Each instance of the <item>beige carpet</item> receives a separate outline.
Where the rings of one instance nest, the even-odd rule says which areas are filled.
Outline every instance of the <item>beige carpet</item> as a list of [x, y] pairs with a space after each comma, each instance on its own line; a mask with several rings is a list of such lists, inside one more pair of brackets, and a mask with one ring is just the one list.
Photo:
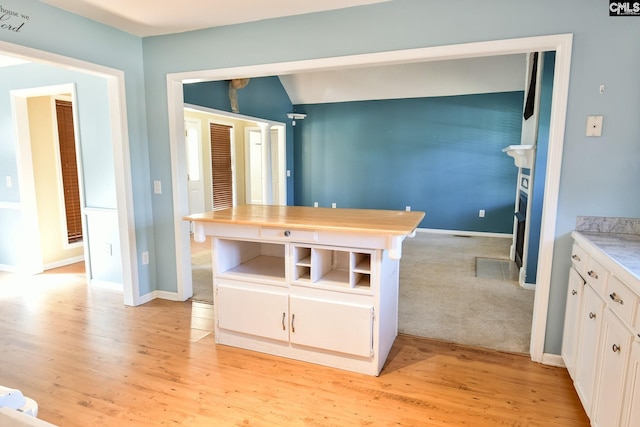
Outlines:
[[520, 287], [514, 277], [510, 280], [491, 276], [477, 277], [476, 272], [477, 258], [508, 260], [511, 240], [503, 238], [481, 237], [466, 237], [429, 233], [419, 233], [414, 237], [404, 241], [400, 273], [399, 332], [464, 344], [512, 352], [529, 353], [529, 348], [534, 296], [534, 292]]
[[[414, 237], [404, 241], [400, 273], [399, 332], [414, 335], [510, 352], [529, 353], [529, 346], [533, 306], [534, 292], [520, 288], [512, 271], [507, 271], [510, 239], [485, 237], [466, 237], [429, 233], [419, 233]], [[194, 301], [213, 303], [210, 243], [208, 238], [205, 244], [192, 244], [192, 258]], [[482, 277], [476, 277], [477, 258], [497, 262], [503, 269], [501, 274], [487, 266], [478, 271]]]

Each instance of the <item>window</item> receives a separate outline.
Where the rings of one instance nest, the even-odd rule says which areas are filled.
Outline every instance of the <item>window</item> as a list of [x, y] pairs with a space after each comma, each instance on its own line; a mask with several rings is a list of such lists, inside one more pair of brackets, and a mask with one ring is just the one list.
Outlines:
[[55, 102], [56, 106], [57, 124], [63, 189], [67, 234], [67, 240], [69, 244], [74, 243], [81, 242], [83, 239], [80, 196], [74, 129], [72, 102], [56, 99]]
[[230, 133], [233, 127], [214, 123], [210, 123], [210, 127], [212, 178], [213, 210], [218, 210], [228, 208], [233, 206], [233, 188], [231, 150], [231, 138]]

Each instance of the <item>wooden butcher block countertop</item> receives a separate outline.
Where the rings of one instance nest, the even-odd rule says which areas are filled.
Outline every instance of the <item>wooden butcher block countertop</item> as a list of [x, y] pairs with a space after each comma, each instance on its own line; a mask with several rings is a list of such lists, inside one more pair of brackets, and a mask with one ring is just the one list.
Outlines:
[[415, 230], [424, 216], [424, 212], [413, 211], [331, 208], [321, 208], [302, 206], [243, 205], [227, 209], [196, 214], [185, 217], [186, 220], [201, 222], [223, 223], [244, 225], [275, 226], [297, 229], [336, 230], [377, 234], [402, 235], [409, 235]]

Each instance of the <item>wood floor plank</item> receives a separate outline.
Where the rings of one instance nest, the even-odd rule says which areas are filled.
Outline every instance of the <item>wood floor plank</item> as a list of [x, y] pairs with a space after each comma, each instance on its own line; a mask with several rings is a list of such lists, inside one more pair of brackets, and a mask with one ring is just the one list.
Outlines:
[[402, 335], [396, 339], [387, 363], [378, 378], [215, 344], [212, 330], [212, 308], [206, 304], [155, 300], [136, 308], [122, 305], [122, 295], [98, 289], [87, 289], [80, 268], [70, 268], [28, 279], [0, 275], [0, 384], [19, 389], [39, 403], [41, 419], [63, 426], [340, 426], [589, 426], [566, 369], [535, 364], [526, 357]]

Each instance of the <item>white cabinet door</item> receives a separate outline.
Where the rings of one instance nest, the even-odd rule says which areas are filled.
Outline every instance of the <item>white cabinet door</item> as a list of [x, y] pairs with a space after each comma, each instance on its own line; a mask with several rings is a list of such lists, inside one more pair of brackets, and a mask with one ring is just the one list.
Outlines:
[[611, 310], [605, 310], [602, 327], [599, 376], [596, 381], [597, 399], [594, 405], [594, 426], [601, 427], [618, 427], [621, 415], [625, 375], [632, 342], [632, 335], [620, 320], [615, 316]]
[[343, 353], [366, 357], [371, 357], [373, 353], [373, 307], [369, 305], [348, 304], [302, 297], [290, 296], [291, 327], [290, 342], [294, 344], [308, 346]]
[[582, 324], [579, 340], [578, 353], [578, 361], [576, 365], [576, 372], [575, 387], [585, 410], [590, 418], [592, 414], [591, 407], [594, 388], [594, 382], [596, 374], [596, 368], [600, 330], [604, 305], [603, 301], [590, 286], [585, 286], [582, 307], [580, 311], [580, 321]]
[[580, 309], [585, 281], [575, 269], [571, 268], [569, 278], [563, 335], [562, 348], [562, 356], [566, 367], [572, 379], [575, 379], [575, 368], [579, 341], [578, 339], [580, 331]]
[[621, 427], [631, 427], [640, 426], [640, 341], [633, 344], [628, 368], [626, 376], [627, 385], [623, 407], [623, 415], [621, 424]]
[[217, 286], [216, 302], [218, 314], [218, 327], [229, 330], [277, 340], [287, 341], [289, 337], [288, 324], [288, 294], [286, 290], [280, 291], [276, 289], [270, 290], [255, 289], [255, 285], [251, 288], [244, 287], [240, 284], [234, 285], [224, 283]]

